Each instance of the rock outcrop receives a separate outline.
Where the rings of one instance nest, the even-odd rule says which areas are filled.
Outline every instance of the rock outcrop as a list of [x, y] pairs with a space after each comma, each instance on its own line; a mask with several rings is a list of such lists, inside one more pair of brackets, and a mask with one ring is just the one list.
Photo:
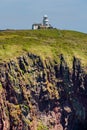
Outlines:
[[72, 71], [70, 71], [68, 66], [63, 56], [64, 55], [60, 55], [60, 63], [58, 63], [54, 60], [55, 61], [51, 61], [49, 58], [44, 61], [38, 56], [33, 54], [29, 53], [25, 55], [18, 58], [14, 61], [5, 62], [0, 64], [0, 118], [0, 130], [81, 130], [79, 129], [86, 130], [87, 128], [87, 76], [83, 69], [82, 69], [80, 61], [76, 58], [74, 56], [72, 65], [73, 63]]

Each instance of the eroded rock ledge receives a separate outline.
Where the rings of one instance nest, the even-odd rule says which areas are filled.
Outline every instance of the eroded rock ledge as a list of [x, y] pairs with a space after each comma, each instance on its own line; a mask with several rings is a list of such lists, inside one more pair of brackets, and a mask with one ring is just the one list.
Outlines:
[[51, 62], [49, 58], [44, 61], [42, 61], [40, 57], [33, 54], [27, 53], [29, 54], [17, 58], [17, 61], [11, 61], [7, 63], [4, 63], [0, 64], [0, 118], [0, 130], [81, 130], [86, 130], [87, 128], [87, 76], [83, 70], [80, 63], [79, 59], [78, 59], [74, 57], [73, 60], [73, 65], [72, 72], [70, 72], [66, 62], [63, 57], [63, 55], [60, 56], [60, 63], [55, 62], [57, 61]]

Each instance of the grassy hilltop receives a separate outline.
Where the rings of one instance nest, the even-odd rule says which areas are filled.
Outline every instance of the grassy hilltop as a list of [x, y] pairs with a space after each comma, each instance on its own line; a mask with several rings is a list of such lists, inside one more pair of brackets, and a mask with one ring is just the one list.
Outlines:
[[63, 30], [51, 29], [53, 30], [12, 30], [0, 31], [0, 62], [9, 60], [10, 59], [15, 59], [15, 57], [17, 57], [24, 54], [24, 53], [29, 52], [39, 55], [44, 59], [49, 57], [49, 58], [58, 60], [59, 55], [62, 53], [64, 56], [68, 64], [71, 66], [71, 61], [72, 63], [73, 56], [75, 56], [80, 59], [83, 66], [86, 67], [87, 67], [87, 34], [81, 33], [80, 32]]

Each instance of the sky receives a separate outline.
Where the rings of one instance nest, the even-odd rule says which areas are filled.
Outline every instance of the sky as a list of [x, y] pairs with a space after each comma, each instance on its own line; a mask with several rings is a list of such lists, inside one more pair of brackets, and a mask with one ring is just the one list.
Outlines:
[[41, 23], [44, 15], [47, 14], [49, 19], [50, 24], [54, 27], [60, 29], [70, 30], [74, 30], [87, 33], [87, 0], [0, 0], [0, 28], [1, 30], [6, 29], [31, 29], [33, 23]]

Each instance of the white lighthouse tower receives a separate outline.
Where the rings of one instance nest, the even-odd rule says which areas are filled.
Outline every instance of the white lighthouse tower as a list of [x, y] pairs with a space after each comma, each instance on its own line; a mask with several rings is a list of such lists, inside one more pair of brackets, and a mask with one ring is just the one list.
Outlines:
[[49, 16], [45, 15], [43, 17], [43, 26], [49, 27], [49, 22], [48, 17]]

